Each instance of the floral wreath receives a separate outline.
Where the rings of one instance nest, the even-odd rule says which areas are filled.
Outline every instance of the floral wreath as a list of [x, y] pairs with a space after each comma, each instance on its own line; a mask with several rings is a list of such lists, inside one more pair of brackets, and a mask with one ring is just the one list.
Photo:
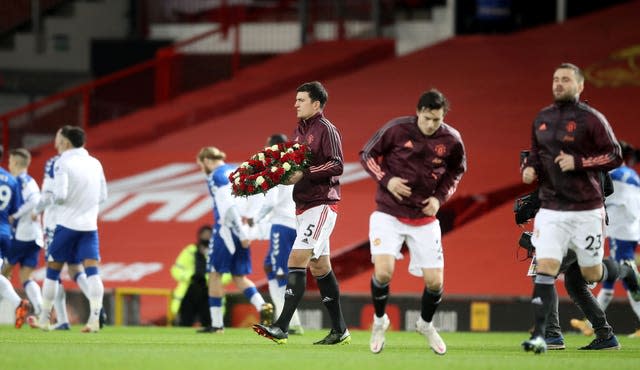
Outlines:
[[270, 189], [278, 185], [286, 182], [294, 172], [305, 169], [309, 167], [311, 154], [307, 145], [289, 141], [268, 147], [250, 157], [250, 159], [244, 162], [233, 172], [229, 175], [229, 179], [232, 185], [232, 193], [236, 196], [248, 196], [267, 192]]

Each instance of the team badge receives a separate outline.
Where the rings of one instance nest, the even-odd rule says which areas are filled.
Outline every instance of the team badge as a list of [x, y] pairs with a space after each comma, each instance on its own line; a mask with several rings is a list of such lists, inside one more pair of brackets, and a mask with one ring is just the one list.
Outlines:
[[576, 122], [574, 121], [569, 121], [566, 125], [566, 131], [569, 133], [571, 133], [575, 131], [576, 127]]
[[434, 150], [437, 155], [443, 157], [446, 152], [446, 146], [443, 144], [439, 144], [435, 146]]
[[381, 239], [379, 238], [375, 238], [373, 242], [374, 246], [379, 246], [381, 243]]

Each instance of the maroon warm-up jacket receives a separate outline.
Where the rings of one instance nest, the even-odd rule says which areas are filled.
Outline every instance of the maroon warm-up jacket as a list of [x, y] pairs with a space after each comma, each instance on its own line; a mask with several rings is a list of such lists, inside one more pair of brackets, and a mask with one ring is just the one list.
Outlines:
[[[377, 210], [401, 218], [416, 219], [425, 217], [422, 211], [424, 200], [432, 196], [438, 199], [442, 206], [453, 194], [466, 168], [466, 160], [464, 146], [458, 131], [444, 122], [431, 136], [424, 135], [417, 126], [417, 116], [406, 116], [393, 119], [376, 132], [366, 144], [360, 154], [361, 165], [379, 184], [376, 196]], [[391, 177], [400, 177], [408, 180], [407, 184], [412, 190], [411, 196], [399, 201], [385, 188]]]
[[[621, 149], [607, 120], [601, 113], [584, 103], [576, 101], [553, 104], [541, 110], [532, 125], [531, 151], [526, 166], [534, 167], [538, 176], [539, 186], [539, 194], [542, 208], [564, 211], [590, 210], [603, 207], [603, 195], [599, 172], [613, 169], [621, 165], [622, 161]], [[555, 159], [562, 151], [575, 157], [575, 170], [562, 172]]]
[[320, 113], [305, 120], [300, 120], [293, 134], [294, 141], [307, 144], [312, 154], [310, 167], [305, 170], [303, 179], [294, 185], [293, 196], [297, 211], [305, 210], [316, 206], [325, 204], [329, 205], [336, 204], [340, 199], [340, 190], [339, 177], [343, 172], [343, 154], [340, 134], [334, 125]]

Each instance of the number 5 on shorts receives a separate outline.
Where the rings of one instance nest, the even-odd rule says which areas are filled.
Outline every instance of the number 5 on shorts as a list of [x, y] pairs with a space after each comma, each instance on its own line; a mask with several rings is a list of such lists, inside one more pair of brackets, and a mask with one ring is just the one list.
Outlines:
[[313, 231], [316, 225], [314, 224], [309, 224], [305, 231], [304, 235], [307, 237], [310, 237], [313, 233]]

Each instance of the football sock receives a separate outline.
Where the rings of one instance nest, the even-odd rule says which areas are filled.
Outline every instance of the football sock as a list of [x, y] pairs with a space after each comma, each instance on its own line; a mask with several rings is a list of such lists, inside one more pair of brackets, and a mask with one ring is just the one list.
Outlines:
[[40, 315], [42, 308], [42, 295], [40, 287], [35, 281], [31, 280], [27, 280], [23, 285], [27, 297], [31, 303], [36, 316]]
[[301, 326], [301, 323], [299, 315], [297, 309], [293, 314], [290, 321], [290, 326], [299, 327]]
[[532, 337], [540, 336], [544, 337], [545, 333], [546, 320], [551, 309], [553, 308], [557, 295], [555, 287], [555, 277], [539, 273], [538, 273], [535, 278], [534, 288], [531, 302], [533, 306], [535, 325]]
[[[44, 280], [42, 288], [42, 306], [41, 313], [39, 317], [39, 324], [44, 328], [49, 325], [49, 320], [52, 306], [56, 296], [58, 287], [58, 282], [59, 272], [54, 276], [56, 274], [49, 274], [50, 269], [47, 269], [47, 273], [48, 277]], [[54, 281], [51, 277], [55, 277], [55, 279]]]
[[209, 296], [209, 308], [212, 322], [211, 325], [212, 327], [221, 328], [225, 325], [223, 324], [222, 303], [222, 297], [217, 297]]
[[282, 311], [284, 304], [284, 292], [287, 286], [280, 287], [276, 279], [268, 280], [268, 286], [270, 295], [274, 305], [274, 312], [275, 310], [274, 317], [277, 319], [280, 315]]
[[15, 291], [9, 280], [4, 276], [0, 274], [0, 296], [1, 296], [9, 301], [12, 307], [16, 307], [20, 304], [21, 300], [17, 293]]
[[243, 293], [245, 296], [256, 309], [258, 312], [262, 309], [262, 305], [266, 302], [265, 301], [262, 296], [257, 290], [255, 286], [252, 286], [245, 289], [244, 289]]
[[422, 297], [421, 302], [421, 316], [424, 321], [428, 323], [432, 322], [434, 314], [441, 301], [442, 295], [442, 289], [438, 291], [432, 291], [425, 287]]
[[87, 280], [87, 276], [85, 272], [79, 272], [74, 276], [74, 280], [77, 284], [87, 299], [91, 299], [90, 298], [89, 286]]
[[88, 268], [87, 269], [87, 281], [89, 289], [89, 293], [90, 313], [88, 323], [98, 322], [101, 310], [103, 305], [104, 287], [101, 279], [96, 269], [95, 273]]
[[640, 302], [634, 301], [634, 300], [629, 292], [627, 290], [627, 293], [630, 305], [639, 320], [640, 320]]
[[65, 323], [69, 323], [68, 315], [66, 307], [66, 293], [63, 285], [60, 280], [57, 289], [57, 293], [54, 300], [54, 308], [56, 312], [57, 322], [59, 324]]
[[341, 309], [339, 288], [337, 280], [332, 270], [328, 272], [328, 273], [321, 277], [316, 277], [317, 284], [321, 295], [322, 301], [329, 313], [332, 324], [332, 329], [342, 334], [347, 329]]
[[282, 312], [274, 324], [287, 333], [291, 318], [304, 294], [306, 287], [306, 268], [301, 268], [289, 267], [288, 280], [285, 292], [284, 304]]
[[[286, 287], [286, 283], [281, 286], [280, 280], [276, 279], [272, 279], [268, 281], [270, 295], [273, 301], [275, 314], [274, 318], [277, 319], [280, 315], [283, 309], [284, 303], [284, 298]], [[293, 314], [290, 321], [290, 326], [301, 326], [301, 323], [297, 309]]]
[[[627, 263], [621, 263], [619, 268], [620, 272], [619, 277], [622, 281], [624, 286], [626, 290], [636, 291], [640, 289], [636, 275], [636, 273], [633, 267]], [[630, 262], [633, 263], [635, 262]]]
[[382, 284], [376, 280], [375, 276], [372, 276], [371, 281], [371, 291], [373, 302], [374, 309], [376, 317], [380, 317], [384, 316], [386, 307], [388, 301], [389, 289], [389, 283]]
[[598, 294], [597, 299], [598, 303], [602, 309], [602, 310], [606, 310], [608, 306], [612, 300], [613, 299], [614, 291], [613, 289], [607, 289], [603, 287], [604, 288], [601, 288]]

